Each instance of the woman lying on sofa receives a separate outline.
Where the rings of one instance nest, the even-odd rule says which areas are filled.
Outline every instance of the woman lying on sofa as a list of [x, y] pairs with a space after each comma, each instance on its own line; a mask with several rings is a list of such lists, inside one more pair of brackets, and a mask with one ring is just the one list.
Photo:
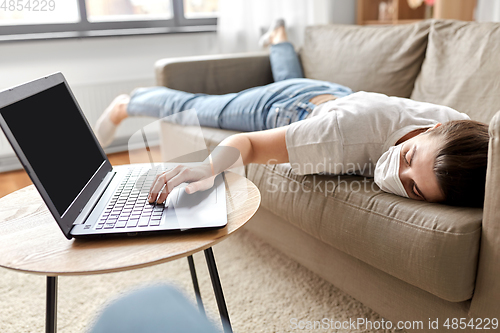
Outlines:
[[[273, 76], [276, 82], [265, 86], [252, 88], [241, 92], [223, 95], [192, 94], [163, 87], [142, 88], [134, 90], [131, 96], [121, 94], [108, 107], [96, 124], [96, 136], [104, 147], [112, 141], [117, 126], [128, 116], [147, 116], [163, 118], [184, 110], [195, 109], [200, 125], [248, 132], [230, 136], [220, 143], [219, 147], [233, 147], [240, 153], [243, 163], [290, 163], [294, 172], [300, 174], [324, 173], [335, 174], [346, 173], [347, 165], [358, 167], [347, 171], [374, 178], [381, 190], [408, 198], [464, 206], [483, 206], [489, 135], [487, 125], [472, 120], [466, 115], [448, 107], [369, 92], [353, 92], [348, 88], [334, 83], [304, 78], [298, 57], [292, 45], [288, 42], [283, 21], [279, 19], [263, 38], [270, 46], [270, 59]], [[180, 166], [165, 172], [157, 177], [150, 191], [149, 202], [163, 203], [172, 189], [183, 182], [190, 182], [185, 191], [190, 193], [211, 187], [213, 176], [232, 164], [222, 161], [224, 153], [215, 155], [213, 151], [208, 163], [195, 167]]]

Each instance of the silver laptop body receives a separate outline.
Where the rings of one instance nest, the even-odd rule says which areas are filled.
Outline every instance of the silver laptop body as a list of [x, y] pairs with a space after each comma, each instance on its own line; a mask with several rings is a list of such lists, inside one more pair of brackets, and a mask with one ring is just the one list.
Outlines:
[[113, 167], [102, 149], [62, 74], [57, 73], [52, 75], [0, 92], [0, 126], [32, 181], [64, 234], [67, 238], [104, 235], [135, 235], [143, 233], [187, 230], [224, 227], [227, 223], [225, 187], [223, 173], [217, 176], [211, 189], [189, 195], [184, 190], [183, 183], [170, 193], [165, 205], [151, 205], [145, 200], [154, 175], [178, 164], [171, 163], [152, 163]]

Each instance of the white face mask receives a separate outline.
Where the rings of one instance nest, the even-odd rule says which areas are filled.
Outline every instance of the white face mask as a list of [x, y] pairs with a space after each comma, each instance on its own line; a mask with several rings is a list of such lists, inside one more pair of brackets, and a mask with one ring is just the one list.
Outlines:
[[383, 191], [399, 195], [400, 196], [408, 198], [408, 196], [402, 183], [399, 177], [400, 159], [400, 155], [402, 147], [402, 144], [390, 147], [379, 159], [376, 164], [374, 175], [375, 182]]

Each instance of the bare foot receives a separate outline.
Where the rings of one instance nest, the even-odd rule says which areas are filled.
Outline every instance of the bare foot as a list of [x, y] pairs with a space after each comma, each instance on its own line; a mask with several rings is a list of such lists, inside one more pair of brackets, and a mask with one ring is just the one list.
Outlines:
[[288, 41], [288, 39], [285, 27], [283, 26], [279, 26], [273, 31], [270, 37], [270, 41], [271, 45], [273, 45]]
[[115, 98], [104, 112], [105, 115], [109, 111], [109, 118], [115, 125], [119, 125], [122, 121], [128, 117], [127, 111], [127, 107], [130, 100], [129, 96], [125, 94], [121, 94]]
[[95, 132], [96, 136], [102, 147], [106, 147], [113, 141], [116, 131], [117, 127], [124, 119], [128, 117], [127, 111], [127, 107], [130, 100], [130, 96], [123, 94], [125, 95], [120, 95], [114, 99], [111, 103], [105, 110], [98, 120], [96, 124], [94, 132]]

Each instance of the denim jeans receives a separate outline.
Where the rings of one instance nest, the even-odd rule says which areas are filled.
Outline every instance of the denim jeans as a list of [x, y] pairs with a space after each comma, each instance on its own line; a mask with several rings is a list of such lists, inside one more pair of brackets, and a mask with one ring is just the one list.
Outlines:
[[196, 111], [200, 125], [219, 128], [243, 131], [256, 131], [279, 127], [305, 119], [315, 106], [309, 100], [315, 96], [325, 94], [331, 94], [340, 98], [351, 94], [352, 90], [341, 85], [329, 82], [303, 78], [302, 70], [296, 53], [291, 43], [281, 43], [272, 46], [270, 50], [271, 69], [276, 82], [264, 86], [251, 88], [241, 92], [222, 95], [193, 94], [163, 87], [141, 88], [134, 91], [127, 109], [128, 114], [132, 116], [149, 116], [159, 118], [163, 118], [185, 110], [192, 109]]

